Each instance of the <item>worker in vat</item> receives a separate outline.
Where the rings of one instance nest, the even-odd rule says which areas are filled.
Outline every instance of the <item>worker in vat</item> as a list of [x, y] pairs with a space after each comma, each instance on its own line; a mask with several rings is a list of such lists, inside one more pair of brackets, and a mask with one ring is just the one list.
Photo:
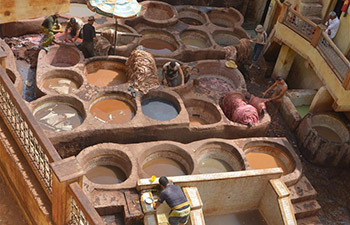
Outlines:
[[260, 98], [254, 95], [249, 93], [250, 92], [245, 92], [245, 98], [248, 102], [248, 104], [254, 106], [257, 110], [260, 116], [261, 115], [267, 114], [266, 102], [268, 102], [272, 99], [266, 98]]
[[267, 95], [270, 91], [273, 91], [271, 95], [271, 99], [270, 99], [275, 105], [275, 110], [273, 114], [274, 115], [276, 114], [280, 107], [282, 103], [283, 97], [287, 90], [288, 90], [288, 86], [281, 76], [277, 76], [276, 79], [275, 83], [268, 88], [264, 93], [263, 91], [263, 97]]
[[85, 58], [87, 58], [95, 56], [94, 47], [94, 41], [97, 41], [95, 27], [93, 26], [95, 19], [92, 15], [88, 19], [88, 23], [83, 26], [82, 31], [83, 42], [82, 43], [81, 49], [83, 53]]
[[61, 30], [61, 26], [58, 21], [58, 16], [60, 15], [56, 13], [56, 14], [49, 16], [46, 18], [45, 19], [41, 25], [41, 30], [45, 35], [43, 38], [43, 40], [40, 45], [40, 47], [46, 49], [44, 50], [48, 50], [48, 46], [51, 45], [54, 39], [54, 34], [60, 31]]
[[[163, 85], [165, 85], [171, 87], [175, 87], [180, 85], [182, 86], [184, 85], [184, 81], [185, 79], [183, 71], [180, 64], [178, 62], [174, 61], [172, 61], [165, 63], [163, 66], [162, 72], [163, 80]], [[179, 75], [180, 73], [180, 77]]]
[[[65, 29], [64, 36], [64, 41], [67, 42], [75, 42], [79, 36], [81, 30], [84, 25], [83, 21], [81, 19], [72, 17], [69, 21]], [[69, 33], [71, 37], [69, 39], [68, 35]]]
[[154, 207], [156, 210], [165, 200], [171, 209], [171, 210], [169, 214], [169, 221], [170, 225], [185, 225], [187, 222], [189, 218], [190, 212], [190, 204], [187, 199], [180, 186], [175, 185], [168, 180], [167, 177], [163, 176], [159, 178], [159, 183], [162, 189], [161, 194], [160, 192], [159, 198], [155, 204]]

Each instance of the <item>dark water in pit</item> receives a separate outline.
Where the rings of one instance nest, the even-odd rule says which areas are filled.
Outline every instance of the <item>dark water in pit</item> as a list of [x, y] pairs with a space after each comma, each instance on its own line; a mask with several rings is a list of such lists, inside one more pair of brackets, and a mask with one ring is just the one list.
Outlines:
[[91, 113], [102, 121], [113, 124], [118, 124], [125, 123], [131, 120], [134, 116], [134, 111], [129, 104], [123, 101], [116, 99], [105, 99], [99, 101], [92, 106], [90, 110]]
[[258, 210], [253, 210], [249, 211], [246, 211], [237, 213], [221, 215], [209, 216], [205, 216], [205, 224], [208, 225], [267, 225], [266, 221], [264, 219]]
[[107, 165], [103, 165], [105, 166], [97, 166], [91, 169], [86, 173], [86, 177], [91, 181], [95, 183], [102, 184], [116, 184], [121, 183], [126, 180], [126, 176], [124, 172], [120, 169], [118, 167]]
[[158, 177], [163, 176], [177, 176], [186, 175], [185, 171], [180, 164], [173, 160], [168, 158], [164, 158], [160, 157], [161, 158], [156, 158], [146, 163], [142, 166], [142, 169], [150, 176], [154, 175]]
[[173, 104], [169, 101], [163, 98], [157, 98], [159, 97], [155, 98], [152, 98], [142, 101], [142, 112], [147, 116], [153, 119], [160, 121], [168, 121], [172, 119], [176, 118], [179, 113]]
[[78, 84], [74, 81], [70, 79], [66, 78], [50, 78], [52, 79], [48, 79], [44, 82], [43, 87], [44, 88], [51, 91], [55, 92], [59, 94], [68, 94], [73, 92], [71, 91], [78, 89]]
[[186, 24], [197, 26], [204, 24], [200, 21], [196, 19], [189, 17], [183, 17], [179, 19], [181, 21]]
[[100, 69], [95, 72], [91, 73], [88, 73], [86, 76], [89, 83], [99, 87], [112, 86], [113, 86], [125, 83], [127, 80], [126, 76], [125, 71], [119, 70]]
[[169, 54], [175, 51], [176, 49], [173, 45], [166, 41], [160, 39], [152, 38], [148, 38], [150, 39], [145, 39], [140, 42], [140, 46], [141, 44], [143, 46], [145, 51], [155, 54]]
[[278, 167], [282, 168], [283, 172], [284, 175], [288, 173], [288, 169], [285, 163], [278, 157], [268, 153], [269, 152], [274, 152], [275, 154], [279, 154], [285, 156], [283, 157], [289, 158], [287, 155], [280, 150], [276, 148], [268, 146], [255, 146], [248, 149], [254, 149], [258, 151], [259, 152], [252, 152], [246, 153], [246, 157], [249, 163], [251, 168], [256, 169], [263, 169], [274, 168]]
[[205, 159], [200, 161], [199, 164], [199, 171], [201, 174], [214, 173], [226, 172], [233, 171], [232, 167], [229, 164], [222, 160], [218, 159], [211, 158], [207, 158]]
[[342, 140], [336, 132], [335, 132], [331, 129], [327, 127], [323, 126], [313, 126], [313, 130], [314, 129], [317, 131], [318, 135], [329, 141], [336, 142], [342, 142]]
[[76, 109], [72, 106], [68, 104], [60, 102], [53, 102], [51, 103], [47, 103], [42, 106], [39, 110], [35, 112], [34, 116], [41, 126], [44, 129], [57, 132], [71, 130], [80, 125], [83, 121], [82, 117]]

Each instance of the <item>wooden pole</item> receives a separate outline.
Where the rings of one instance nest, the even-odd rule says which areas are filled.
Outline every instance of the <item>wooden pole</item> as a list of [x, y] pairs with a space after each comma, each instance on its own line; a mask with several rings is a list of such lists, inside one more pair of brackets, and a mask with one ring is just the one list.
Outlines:
[[288, 2], [284, 2], [282, 6], [282, 9], [279, 16], [278, 20], [279, 24], [280, 22], [281, 24], [287, 15], [289, 9], [291, 5], [292, 4]]
[[116, 18], [115, 28], [114, 41], [114, 55], [116, 55], [116, 51], [117, 41], [117, 32], [118, 22]]
[[320, 24], [318, 25], [317, 26], [315, 32], [313, 35], [313, 37], [311, 41], [311, 45], [314, 47], [316, 47], [317, 46], [320, 39], [322, 35], [322, 32], [325, 31], [326, 27], [324, 25]]

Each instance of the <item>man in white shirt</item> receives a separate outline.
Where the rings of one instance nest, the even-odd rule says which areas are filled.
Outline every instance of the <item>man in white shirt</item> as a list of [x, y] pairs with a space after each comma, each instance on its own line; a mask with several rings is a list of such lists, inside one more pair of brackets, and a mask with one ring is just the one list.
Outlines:
[[335, 12], [333, 10], [329, 15], [329, 19], [325, 24], [327, 28], [325, 32], [328, 34], [331, 39], [333, 39], [335, 37], [340, 25], [340, 21], [337, 16]]

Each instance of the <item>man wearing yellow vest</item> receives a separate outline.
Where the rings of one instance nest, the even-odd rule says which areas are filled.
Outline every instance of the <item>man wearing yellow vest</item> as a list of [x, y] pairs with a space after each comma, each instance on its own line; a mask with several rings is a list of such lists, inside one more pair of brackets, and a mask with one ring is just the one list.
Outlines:
[[189, 218], [190, 212], [190, 204], [187, 199], [185, 195], [180, 187], [169, 182], [169, 180], [164, 176], [163, 176], [159, 178], [159, 182], [162, 189], [163, 189], [160, 195], [158, 200], [155, 204], [154, 208], [157, 209], [160, 205], [165, 200], [171, 209], [169, 216], [169, 221], [170, 225], [185, 225], [187, 222]]

